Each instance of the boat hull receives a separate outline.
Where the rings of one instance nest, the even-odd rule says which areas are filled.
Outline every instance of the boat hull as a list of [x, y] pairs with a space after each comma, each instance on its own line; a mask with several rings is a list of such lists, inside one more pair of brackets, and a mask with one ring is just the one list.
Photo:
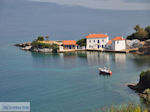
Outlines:
[[108, 72], [100, 71], [100, 74], [108, 75], [112, 75], [112, 72]]

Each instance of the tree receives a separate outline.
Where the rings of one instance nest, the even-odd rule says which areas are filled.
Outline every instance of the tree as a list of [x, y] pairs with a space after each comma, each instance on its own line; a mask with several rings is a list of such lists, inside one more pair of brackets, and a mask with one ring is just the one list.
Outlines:
[[48, 39], [49, 41], [49, 36], [48, 35], [45, 37], [47, 41]]
[[137, 39], [143, 41], [148, 39], [149, 38], [150, 38], [149, 34], [150, 35], [149, 31], [150, 33], [150, 26], [146, 27], [145, 29], [141, 27], [138, 25], [137, 24], [134, 28], [134, 29], [136, 32], [128, 36], [127, 39], [132, 40], [133, 39]]
[[52, 46], [52, 51], [53, 53], [57, 53], [57, 51], [59, 48], [57, 44], [52, 44], [51, 48]]
[[37, 39], [37, 41], [44, 41], [44, 37], [43, 36], [39, 36]]
[[137, 31], [141, 29], [140, 25], [136, 25], [134, 28], [135, 31]]
[[145, 32], [146, 30], [149, 34], [150, 32], [150, 26], [148, 26], [145, 28]]
[[81, 46], [86, 46], [86, 39], [84, 38], [85, 39], [81, 39], [77, 41], [77, 44]]
[[150, 38], [150, 26], [147, 26], [145, 29], [145, 32], [146, 30], [148, 34], [148, 38]]
[[134, 36], [138, 39], [143, 41], [144, 40], [148, 39], [148, 34], [145, 30], [144, 28], [140, 28], [135, 34], [134, 32]]

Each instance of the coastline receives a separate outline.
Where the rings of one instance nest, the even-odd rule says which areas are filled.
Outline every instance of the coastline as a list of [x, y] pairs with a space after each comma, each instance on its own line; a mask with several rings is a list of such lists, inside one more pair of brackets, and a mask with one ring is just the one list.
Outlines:
[[[141, 55], [150, 55], [148, 54], [142, 53], [138, 51], [138, 48], [135, 48], [131, 49], [127, 49], [119, 51], [110, 50], [106, 49], [72, 49], [62, 50], [64, 51], [57, 50], [58, 53], [72, 52], [81, 51], [89, 51], [104, 52], [119, 53], [129, 53]], [[18, 47], [22, 50], [26, 51], [37, 52], [48, 53], [52, 53], [52, 49], [50, 48], [33, 48], [31, 44], [31, 42], [25, 42], [23, 43], [18, 43], [13, 45], [17, 47]]]

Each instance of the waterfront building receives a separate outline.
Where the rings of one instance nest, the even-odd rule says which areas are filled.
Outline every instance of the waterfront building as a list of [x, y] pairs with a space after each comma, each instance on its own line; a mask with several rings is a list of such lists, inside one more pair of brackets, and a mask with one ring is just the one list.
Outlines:
[[70, 49], [74, 50], [77, 49], [77, 45], [75, 40], [63, 40], [63, 41], [62, 45], [64, 50]]
[[106, 34], [90, 34], [86, 36], [86, 49], [104, 49], [105, 48], [107, 43], [108, 43], [109, 39], [109, 36]]
[[116, 51], [120, 51], [126, 49], [126, 43], [124, 38], [122, 37], [116, 37], [112, 39], [112, 50]]

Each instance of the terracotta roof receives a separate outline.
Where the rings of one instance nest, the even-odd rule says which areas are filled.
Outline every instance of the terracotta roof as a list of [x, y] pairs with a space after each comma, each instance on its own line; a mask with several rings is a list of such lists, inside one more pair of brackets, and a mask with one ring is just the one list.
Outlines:
[[112, 40], [109, 40], [107, 44], [110, 45], [112, 44]]
[[126, 40], [122, 37], [116, 37], [111, 40], [117, 41], [115, 40]]
[[109, 36], [105, 34], [104, 34], [90, 34], [85, 37], [87, 38], [105, 38]]
[[76, 41], [74, 40], [64, 40], [63, 43], [63, 45], [76, 45]]

